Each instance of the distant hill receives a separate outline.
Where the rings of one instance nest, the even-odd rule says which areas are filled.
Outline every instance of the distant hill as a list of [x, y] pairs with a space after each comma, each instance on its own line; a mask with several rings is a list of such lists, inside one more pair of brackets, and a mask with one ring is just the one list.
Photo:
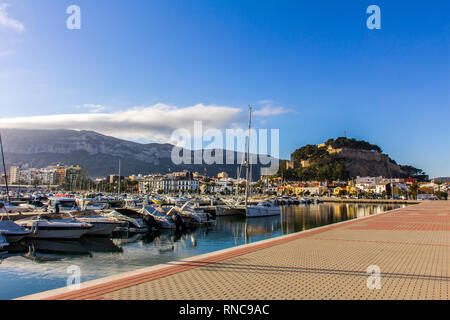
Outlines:
[[294, 151], [291, 156], [291, 161], [286, 161], [280, 165], [279, 175], [289, 179], [296, 179], [304, 181], [313, 180], [345, 180], [359, 176], [409, 177], [415, 177], [421, 180], [425, 180], [429, 177], [421, 170], [408, 165], [399, 165], [387, 155], [382, 153], [382, 149], [378, 146], [365, 141], [340, 137], [336, 139], [330, 139], [323, 144], [315, 145], [306, 145]]
[[438, 177], [431, 179], [435, 182], [439, 182], [438, 181], [445, 183], [450, 183], [450, 177]]
[[[92, 177], [99, 177], [117, 173], [119, 158], [122, 162], [122, 175], [159, 173], [164, 174], [170, 172], [185, 170], [203, 173], [205, 167], [208, 175], [216, 175], [220, 172], [225, 171], [232, 177], [236, 176], [236, 169], [240, 164], [236, 159], [234, 165], [220, 165], [216, 164], [210, 165], [201, 164], [195, 165], [174, 165], [171, 160], [171, 153], [174, 146], [170, 144], [142, 144], [107, 136], [91, 131], [59, 130], [36, 130], [14, 129], [1, 129], [7, 165], [25, 165], [38, 168], [59, 164], [70, 165], [80, 165], [86, 168], [88, 175]], [[261, 165], [252, 165], [252, 177], [255, 179], [259, 178]], [[235, 152], [233, 157], [240, 160], [243, 154]]]

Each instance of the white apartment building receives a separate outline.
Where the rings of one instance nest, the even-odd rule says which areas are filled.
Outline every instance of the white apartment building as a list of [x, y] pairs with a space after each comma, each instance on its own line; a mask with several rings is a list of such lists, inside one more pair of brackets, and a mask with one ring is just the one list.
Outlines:
[[196, 192], [199, 188], [199, 181], [195, 180], [187, 179], [169, 179], [165, 177], [159, 176], [149, 176], [142, 178], [139, 182], [139, 189], [140, 193], [155, 193], [160, 191], [167, 192], [176, 192], [180, 191], [187, 192]]
[[18, 184], [20, 181], [20, 168], [17, 166], [11, 166], [9, 171], [8, 182], [10, 184]]
[[31, 185], [32, 185], [35, 180], [39, 180], [39, 170], [35, 168], [28, 168], [30, 169], [22, 170], [20, 172], [20, 181], [26, 184]]
[[381, 177], [383, 176], [375, 177], [362, 177], [358, 176], [357, 179], [356, 183], [360, 185], [374, 186], [382, 182], [384, 182], [385, 178]]
[[39, 170], [39, 179], [41, 183], [42, 184], [47, 185], [51, 185], [55, 184], [56, 176], [56, 170], [52, 168], [44, 168]]

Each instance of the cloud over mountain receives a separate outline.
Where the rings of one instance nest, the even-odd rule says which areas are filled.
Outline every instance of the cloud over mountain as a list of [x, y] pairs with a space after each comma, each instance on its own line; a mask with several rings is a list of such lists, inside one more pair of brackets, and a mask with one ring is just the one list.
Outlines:
[[232, 107], [199, 104], [182, 108], [159, 103], [151, 106], [134, 107], [130, 109], [107, 113], [93, 105], [85, 105], [101, 112], [94, 113], [62, 114], [7, 118], [0, 118], [0, 127], [7, 128], [36, 129], [57, 129], [90, 130], [120, 138], [148, 142], [168, 142], [173, 131], [182, 128], [192, 132], [195, 121], [202, 121], [204, 130], [211, 128], [223, 129], [233, 127], [238, 120], [241, 109]]

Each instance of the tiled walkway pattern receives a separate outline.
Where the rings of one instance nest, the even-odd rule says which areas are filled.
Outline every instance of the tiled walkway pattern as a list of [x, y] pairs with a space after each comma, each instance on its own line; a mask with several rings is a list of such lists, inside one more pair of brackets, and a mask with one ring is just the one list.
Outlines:
[[[239, 248], [201, 260], [171, 265], [161, 270], [145, 273], [57, 296], [50, 299], [195, 299], [204, 300], [227, 299], [421, 299], [449, 299], [450, 269], [449, 259], [450, 245], [450, 201], [424, 203], [366, 218], [346, 222], [275, 239], [253, 247]], [[381, 269], [381, 289], [368, 289], [367, 282], [369, 275], [366, 271], [373, 264]]]

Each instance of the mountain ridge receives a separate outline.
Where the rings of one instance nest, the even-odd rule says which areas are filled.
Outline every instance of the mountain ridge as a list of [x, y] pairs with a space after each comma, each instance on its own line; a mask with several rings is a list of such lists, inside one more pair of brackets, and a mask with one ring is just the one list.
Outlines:
[[[186, 170], [203, 173], [206, 168], [207, 175], [216, 175], [220, 172], [225, 171], [231, 176], [236, 176], [237, 168], [240, 164], [239, 160], [243, 153], [234, 152], [235, 164], [185, 164], [176, 165], [171, 162], [171, 155], [174, 145], [168, 144], [150, 143], [146, 144], [125, 140], [101, 134], [94, 131], [83, 130], [79, 131], [73, 130], [1, 129], [2, 134], [6, 161], [8, 165], [25, 165], [38, 168], [59, 164], [68, 165], [80, 165], [86, 168], [88, 175], [98, 177], [118, 173], [118, 161], [122, 159], [122, 175], [128, 175], [140, 173], [144, 174], [159, 173], [164, 174], [169, 172]], [[262, 165], [257, 164], [253, 165], [253, 178], [259, 178]], [[226, 150], [222, 150], [225, 162]], [[190, 151], [192, 160], [195, 151]]]

